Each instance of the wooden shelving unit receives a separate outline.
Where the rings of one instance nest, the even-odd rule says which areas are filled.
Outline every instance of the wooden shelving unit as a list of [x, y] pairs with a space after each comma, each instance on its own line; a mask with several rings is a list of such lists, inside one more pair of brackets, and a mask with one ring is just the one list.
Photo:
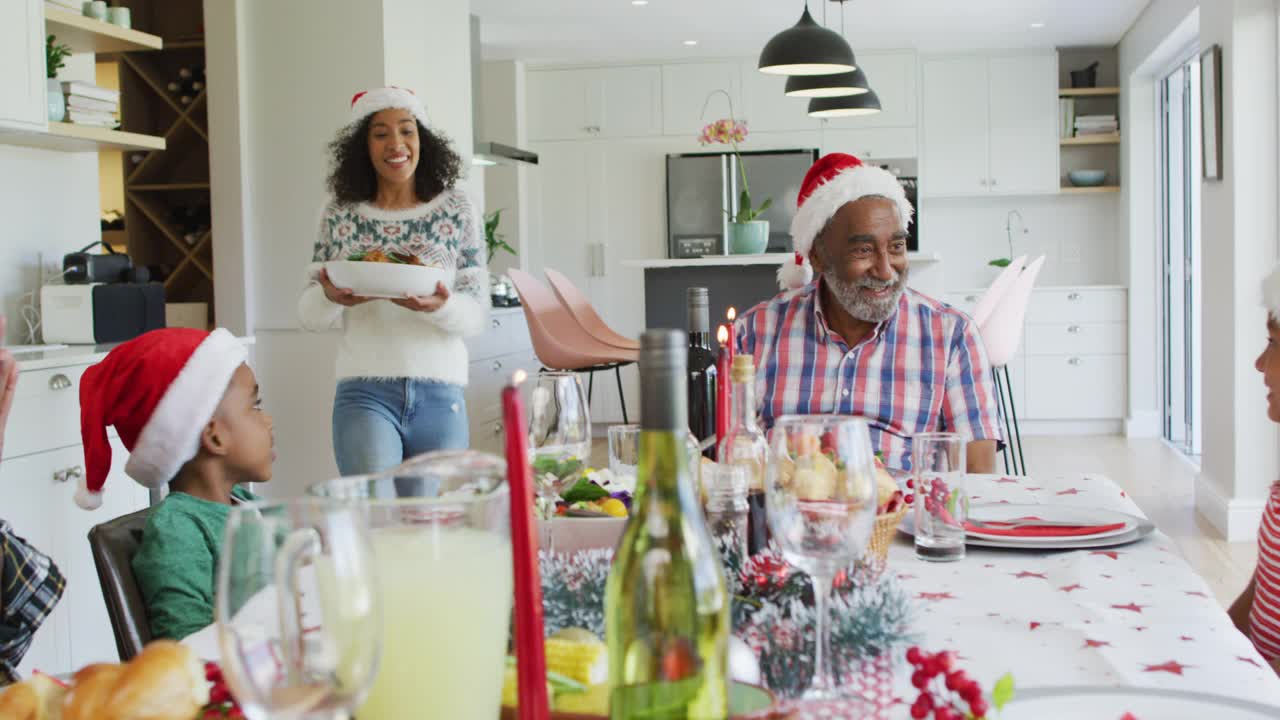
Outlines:
[[[208, 126], [208, 95], [202, 88], [184, 104], [169, 85], [180, 80], [180, 70], [186, 69], [199, 76], [205, 66], [202, 0], [118, 0], [131, 8], [135, 21], [163, 37], [163, 50], [151, 52], [124, 52], [117, 55], [121, 90], [121, 120], [125, 129], [162, 136], [167, 144], [163, 151], [126, 153], [123, 163], [128, 251], [138, 265], [157, 266], [163, 271], [167, 302], [180, 303], [200, 302], [208, 305], [208, 323], [213, 325], [213, 232], [208, 217], [210, 202]], [[196, 227], [183, 225], [189, 215], [195, 217]]]
[[1093, 88], [1060, 88], [1058, 93], [1059, 97], [1087, 97], [1110, 96], [1118, 96], [1120, 93], [1120, 87], [1095, 87]]
[[1118, 144], [1121, 137], [1119, 133], [1111, 133], [1113, 134], [1091, 135], [1078, 136], [1069, 138], [1061, 138], [1060, 142], [1063, 146], [1086, 145], [1095, 145]]
[[70, 11], [46, 5], [44, 9], [46, 33], [55, 35], [58, 42], [69, 45], [73, 53], [87, 53], [104, 54], [109, 53], [160, 50], [164, 44], [160, 36], [124, 28]]
[[1060, 188], [1060, 192], [1066, 194], [1087, 194], [1110, 193], [1116, 193], [1120, 192], [1120, 186], [1116, 185], [1104, 185], [1102, 186], [1064, 186]]

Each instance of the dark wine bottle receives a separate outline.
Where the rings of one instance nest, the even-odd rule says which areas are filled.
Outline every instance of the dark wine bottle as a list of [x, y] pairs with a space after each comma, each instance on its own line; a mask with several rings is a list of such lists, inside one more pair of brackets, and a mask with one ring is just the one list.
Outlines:
[[693, 287], [687, 289], [687, 315], [688, 333], [687, 368], [687, 398], [688, 427], [703, 448], [702, 454], [711, 459], [715, 458], [715, 443], [706, 441], [715, 437], [717, 379], [716, 356], [710, 345], [709, 290], [703, 287]]

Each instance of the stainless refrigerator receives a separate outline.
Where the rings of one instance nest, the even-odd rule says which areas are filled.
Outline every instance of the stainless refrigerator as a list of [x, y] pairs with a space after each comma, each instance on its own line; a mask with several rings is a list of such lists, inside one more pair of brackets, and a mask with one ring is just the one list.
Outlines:
[[[725, 254], [730, 214], [737, 214], [742, 182], [737, 160], [732, 153], [699, 153], [667, 155], [667, 211], [668, 253], [670, 258], [687, 258]], [[800, 187], [806, 172], [818, 157], [818, 149], [741, 152], [753, 205], [757, 206], [766, 198], [772, 198], [772, 205], [761, 218], [770, 222], [768, 252], [788, 252], [791, 246], [789, 231]]]

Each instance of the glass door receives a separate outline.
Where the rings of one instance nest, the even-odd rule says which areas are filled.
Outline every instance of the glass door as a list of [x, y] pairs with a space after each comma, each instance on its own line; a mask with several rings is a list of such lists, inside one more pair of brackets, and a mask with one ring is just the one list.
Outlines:
[[1160, 97], [1161, 262], [1163, 437], [1189, 456], [1199, 457], [1201, 444], [1200, 409], [1200, 289], [1196, 281], [1200, 276], [1200, 154], [1199, 59], [1193, 54], [1162, 80]]

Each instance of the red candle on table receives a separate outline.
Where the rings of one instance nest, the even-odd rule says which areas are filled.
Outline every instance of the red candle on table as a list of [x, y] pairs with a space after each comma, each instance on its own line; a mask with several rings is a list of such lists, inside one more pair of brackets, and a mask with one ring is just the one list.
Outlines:
[[731, 410], [730, 361], [731, 355], [728, 345], [729, 329], [724, 325], [720, 325], [717, 332], [717, 339], [721, 345], [721, 349], [717, 359], [716, 427], [716, 445], [718, 453], [721, 444], [727, 434], [729, 418]]
[[528, 458], [525, 414], [518, 386], [525, 378], [525, 371], [517, 371], [512, 380], [502, 391], [502, 404], [506, 441], [505, 445], [507, 472], [509, 486], [515, 598], [515, 631], [518, 680], [519, 716], [522, 720], [545, 720], [549, 718], [544, 647], [543, 607], [537, 554], [538, 548], [533, 512], [533, 489], [531, 469]]
[[728, 330], [727, 343], [725, 346], [728, 350], [730, 368], [732, 366], [733, 359], [736, 352], [736, 333], [735, 329], [736, 313], [736, 309], [730, 305], [727, 311], [727, 326]]

